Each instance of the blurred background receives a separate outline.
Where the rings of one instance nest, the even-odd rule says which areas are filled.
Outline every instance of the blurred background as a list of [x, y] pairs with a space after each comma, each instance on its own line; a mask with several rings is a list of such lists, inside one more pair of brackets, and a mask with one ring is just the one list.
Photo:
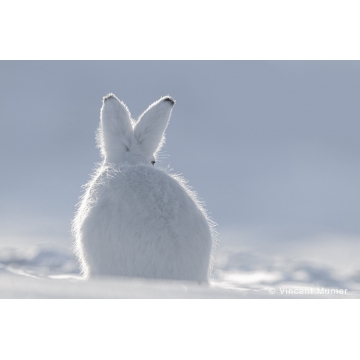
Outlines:
[[360, 190], [360, 117], [360, 61], [0, 61], [0, 153], [2, 170], [0, 181], [0, 263], [7, 265], [17, 262], [27, 265], [42, 263], [45, 269], [59, 263], [59, 272], [78, 272], [71, 253], [70, 223], [83, 186], [101, 157], [94, 140], [103, 96], [111, 92], [127, 104], [135, 119], [153, 102], [163, 95], [171, 95], [176, 101], [160, 160], [156, 166], [169, 167], [184, 176], [205, 202], [219, 233], [214, 275], [218, 279], [246, 286], [253, 284], [273, 284], [280, 281], [316, 282], [331, 286], [347, 283], [355, 288], [360, 282]]

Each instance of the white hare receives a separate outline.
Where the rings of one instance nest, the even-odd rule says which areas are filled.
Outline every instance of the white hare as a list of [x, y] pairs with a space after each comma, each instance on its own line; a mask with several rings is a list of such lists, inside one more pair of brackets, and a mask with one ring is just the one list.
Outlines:
[[166, 96], [153, 103], [140, 117], [137, 122], [133, 120], [127, 107], [111, 93], [103, 99], [100, 123], [97, 135], [97, 139], [104, 161], [95, 172], [79, 202], [77, 212], [72, 224], [76, 253], [85, 277], [108, 276], [122, 276], [167, 279], [207, 282], [210, 272], [214, 233], [213, 224], [197, 199], [196, 194], [187, 187], [185, 181], [179, 176], [155, 167], [155, 157], [164, 142], [164, 133], [170, 118], [174, 101], [171, 97]]

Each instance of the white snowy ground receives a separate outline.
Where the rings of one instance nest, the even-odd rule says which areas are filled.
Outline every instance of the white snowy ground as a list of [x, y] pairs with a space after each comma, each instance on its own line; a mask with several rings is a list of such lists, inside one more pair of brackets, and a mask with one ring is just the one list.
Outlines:
[[[79, 275], [79, 269], [70, 247], [70, 240], [62, 239], [25, 241], [11, 239], [0, 242], [0, 298], [175, 298], [327, 298], [360, 298], [360, 244], [359, 239], [340, 236], [325, 236], [302, 241], [282, 243], [247, 240], [244, 234], [227, 233], [223, 235], [217, 248], [212, 281], [209, 286], [192, 283], [124, 278], [106, 278], [94, 281], [82, 281]], [[245, 241], [235, 241], [240, 235]]]

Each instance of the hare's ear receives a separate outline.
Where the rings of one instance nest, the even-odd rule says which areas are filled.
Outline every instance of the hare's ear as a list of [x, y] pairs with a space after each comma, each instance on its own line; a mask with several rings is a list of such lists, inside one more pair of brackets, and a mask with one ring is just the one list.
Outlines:
[[164, 142], [165, 137], [164, 133], [170, 118], [172, 109], [175, 103], [175, 102], [170, 96], [166, 96], [153, 103], [140, 117], [134, 128], [134, 132], [135, 138], [142, 148], [149, 154], [153, 154], [159, 151]]
[[129, 151], [133, 134], [133, 126], [130, 113], [125, 104], [118, 99], [112, 93], [103, 98], [103, 104], [101, 109], [100, 124], [97, 135], [97, 142], [103, 156], [107, 162], [117, 162], [126, 151]]

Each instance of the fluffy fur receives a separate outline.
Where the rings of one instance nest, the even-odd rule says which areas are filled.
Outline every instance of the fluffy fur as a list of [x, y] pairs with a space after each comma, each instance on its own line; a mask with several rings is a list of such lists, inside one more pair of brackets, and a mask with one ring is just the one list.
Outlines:
[[189, 188], [181, 177], [158, 168], [152, 164], [164, 141], [164, 133], [170, 118], [174, 100], [167, 96], [154, 103], [142, 114], [137, 122], [133, 120], [126, 105], [111, 94], [103, 98], [100, 124], [97, 135], [97, 140], [104, 160], [87, 185], [80, 201], [72, 226], [75, 242], [75, 250], [85, 277], [108, 276], [123, 276], [183, 280], [207, 282], [210, 272], [213, 241], [213, 224], [193, 192]]

